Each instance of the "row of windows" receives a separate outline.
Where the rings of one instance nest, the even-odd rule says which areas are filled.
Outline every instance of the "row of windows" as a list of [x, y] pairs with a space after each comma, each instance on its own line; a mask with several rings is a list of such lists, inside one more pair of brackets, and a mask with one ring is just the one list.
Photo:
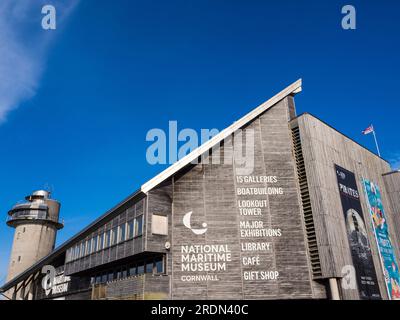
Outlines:
[[145, 273], [160, 274], [164, 273], [164, 262], [162, 257], [158, 257], [160, 258], [153, 259], [146, 261], [144, 261], [126, 266], [113, 269], [100, 273], [91, 278], [91, 284], [97, 284], [115, 280], [118, 279], [128, 278], [126, 277], [141, 275]]
[[143, 214], [134, 219], [120, 225], [99, 235], [95, 235], [90, 239], [83, 241], [71, 248], [67, 250], [66, 257], [66, 263], [86, 256], [114, 245], [119, 243], [142, 235], [143, 231]]

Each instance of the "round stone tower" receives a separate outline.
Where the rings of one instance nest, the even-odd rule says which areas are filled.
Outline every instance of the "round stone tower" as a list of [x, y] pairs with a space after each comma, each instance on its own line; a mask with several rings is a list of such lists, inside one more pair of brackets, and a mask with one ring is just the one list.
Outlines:
[[9, 281], [39, 260], [53, 251], [55, 244], [57, 230], [62, 228], [63, 224], [59, 222], [59, 216], [60, 204], [57, 200], [50, 199], [50, 191], [39, 190], [26, 197], [27, 202], [15, 205], [8, 213], [7, 225], [15, 228], [14, 239], [10, 259], [7, 281]]

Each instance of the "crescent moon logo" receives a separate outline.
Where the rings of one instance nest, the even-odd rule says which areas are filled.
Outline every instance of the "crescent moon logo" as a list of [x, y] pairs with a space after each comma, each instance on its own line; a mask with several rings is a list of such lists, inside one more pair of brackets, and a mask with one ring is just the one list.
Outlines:
[[207, 230], [207, 223], [203, 223], [202, 226], [204, 228], [199, 229], [195, 229], [191, 227], [191, 216], [193, 212], [191, 211], [190, 211], [183, 216], [183, 222], [184, 226], [191, 230], [194, 234], [199, 235], [204, 234]]

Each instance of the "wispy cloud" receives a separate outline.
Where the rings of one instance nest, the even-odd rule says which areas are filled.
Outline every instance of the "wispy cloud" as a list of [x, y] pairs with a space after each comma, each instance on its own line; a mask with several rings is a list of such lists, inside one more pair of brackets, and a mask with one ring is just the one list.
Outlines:
[[[46, 58], [52, 41], [62, 29], [66, 18], [69, 16], [80, 0], [17, 0], [0, 0], [0, 123], [4, 122], [8, 113], [19, 106], [22, 102], [33, 97], [36, 93], [38, 89], [41, 76], [45, 67]], [[46, 4], [51, 4], [55, 6], [57, 13], [57, 30], [43, 30], [41, 27], [41, 21], [43, 17], [41, 13], [41, 8]]]

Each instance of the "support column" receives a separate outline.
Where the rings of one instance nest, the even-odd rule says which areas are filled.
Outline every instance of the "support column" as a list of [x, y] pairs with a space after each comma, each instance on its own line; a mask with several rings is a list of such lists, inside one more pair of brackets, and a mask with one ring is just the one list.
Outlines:
[[329, 284], [331, 296], [331, 300], [341, 300], [340, 297], [338, 285], [337, 280], [336, 278], [329, 278]]

